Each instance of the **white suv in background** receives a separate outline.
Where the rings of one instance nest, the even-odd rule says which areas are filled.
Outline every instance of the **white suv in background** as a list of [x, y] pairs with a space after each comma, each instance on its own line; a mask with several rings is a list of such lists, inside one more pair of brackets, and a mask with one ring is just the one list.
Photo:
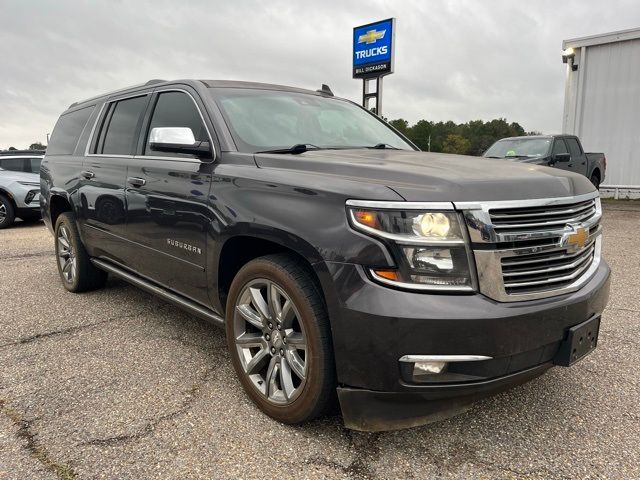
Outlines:
[[0, 229], [11, 227], [16, 217], [26, 220], [35, 220], [41, 218], [39, 203], [40, 189], [39, 171], [44, 152], [40, 151], [25, 151], [13, 150], [0, 153]]

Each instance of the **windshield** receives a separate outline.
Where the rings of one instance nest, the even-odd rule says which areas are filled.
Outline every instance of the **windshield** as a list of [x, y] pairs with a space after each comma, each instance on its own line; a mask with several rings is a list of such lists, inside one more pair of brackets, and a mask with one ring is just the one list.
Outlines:
[[503, 139], [493, 144], [484, 154], [485, 157], [517, 157], [521, 156], [528, 157], [539, 157], [548, 155], [551, 142], [551, 138], [521, 138], [517, 139]]
[[230, 129], [239, 150], [253, 153], [266, 150], [285, 149], [300, 144], [312, 145], [312, 148], [356, 148], [371, 147], [381, 144], [397, 149], [414, 150], [411, 146], [383, 122], [363, 109], [345, 100], [300, 93], [253, 89], [213, 88], [209, 90], [220, 108]]

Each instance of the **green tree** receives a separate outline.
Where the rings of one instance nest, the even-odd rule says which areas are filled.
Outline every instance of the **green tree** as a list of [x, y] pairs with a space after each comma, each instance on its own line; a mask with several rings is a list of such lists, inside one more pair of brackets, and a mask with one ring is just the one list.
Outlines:
[[427, 151], [429, 148], [429, 139], [431, 135], [432, 131], [432, 123], [425, 120], [420, 120], [413, 126], [408, 130], [408, 136], [411, 141], [419, 148], [424, 151]]
[[460, 135], [456, 134], [449, 134], [446, 138], [443, 143], [443, 147], [442, 151], [446, 153], [467, 154], [471, 146], [471, 142], [467, 139]]
[[392, 120], [388, 123], [391, 125], [399, 131], [406, 136], [408, 136], [409, 128], [409, 122], [401, 118], [400, 119]]
[[427, 120], [420, 120], [412, 126], [404, 119], [393, 120], [389, 122], [416, 144], [421, 150], [425, 151], [429, 149], [433, 152], [440, 152], [449, 151], [462, 154], [481, 156], [495, 141], [507, 137], [522, 136], [527, 134], [522, 126], [515, 122], [508, 123], [503, 117], [485, 122], [481, 120], [472, 120], [465, 123], [457, 124], [452, 121], [434, 123]]
[[46, 146], [39, 142], [34, 142], [36, 143], [32, 143], [29, 147], [30, 150], [45, 150], [46, 148]]

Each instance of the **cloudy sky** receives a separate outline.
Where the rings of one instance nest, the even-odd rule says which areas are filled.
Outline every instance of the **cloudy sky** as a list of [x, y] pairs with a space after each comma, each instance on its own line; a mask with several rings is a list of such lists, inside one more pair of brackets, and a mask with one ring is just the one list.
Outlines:
[[351, 38], [353, 26], [393, 16], [397, 18], [396, 73], [385, 79], [384, 115], [393, 118], [465, 121], [501, 117], [518, 122], [527, 130], [558, 132], [561, 126], [565, 70], [560, 58], [561, 42], [565, 39], [640, 26], [640, 3], [636, 0], [567, 0], [563, 1], [465, 0], [391, 0], [255, 1], [246, 0], [159, 1], [70, 1], [0, 0], [0, 148], [24, 148], [36, 140], [44, 143], [59, 114], [72, 102], [154, 78], [170, 79], [185, 78], [231, 79], [271, 82], [316, 89], [326, 82], [337, 95], [359, 101], [362, 83], [351, 78]]

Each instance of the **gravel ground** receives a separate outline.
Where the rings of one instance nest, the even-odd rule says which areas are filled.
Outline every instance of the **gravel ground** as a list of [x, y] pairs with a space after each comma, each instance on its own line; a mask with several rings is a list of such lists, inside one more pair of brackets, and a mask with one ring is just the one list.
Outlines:
[[640, 478], [640, 275], [640, 257], [636, 236], [640, 230], [640, 208], [622, 203], [607, 203], [604, 217], [605, 255], [613, 270], [612, 298], [603, 318], [599, 349], [571, 369], [556, 368], [534, 381], [476, 404], [469, 412], [443, 422], [414, 429], [378, 434], [355, 433], [344, 429], [338, 416], [299, 427], [282, 426], [260, 413], [244, 395], [234, 375], [226, 349], [223, 332], [119, 280], [111, 280], [104, 290], [78, 295], [67, 293], [59, 282], [54, 261], [52, 237], [42, 224], [18, 224], [0, 235], [0, 479], [54, 478], [293, 478]]

